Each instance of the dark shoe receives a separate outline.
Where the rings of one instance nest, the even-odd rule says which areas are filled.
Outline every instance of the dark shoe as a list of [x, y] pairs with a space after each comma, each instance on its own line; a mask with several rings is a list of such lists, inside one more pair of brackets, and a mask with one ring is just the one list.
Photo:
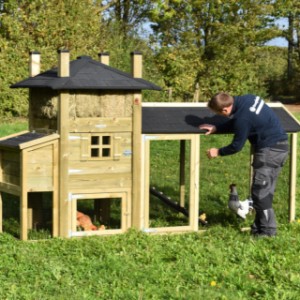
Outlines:
[[272, 209], [261, 210], [257, 210], [256, 213], [255, 221], [256, 229], [254, 226], [253, 231], [254, 234], [262, 235], [270, 237], [271, 236], [275, 236], [276, 234], [276, 219], [275, 214], [273, 209], [271, 208]]

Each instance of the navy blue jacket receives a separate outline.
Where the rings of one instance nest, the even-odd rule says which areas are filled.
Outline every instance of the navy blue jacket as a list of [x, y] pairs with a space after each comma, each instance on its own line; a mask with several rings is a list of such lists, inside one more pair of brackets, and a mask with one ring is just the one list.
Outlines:
[[279, 141], [287, 140], [287, 135], [275, 113], [272, 110], [260, 97], [253, 95], [245, 95], [243, 96], [235, 96], [234, 101], [233, 108], [227, 122], [217, 126], [217, 131], [220, 132], [230, 130], [234, 131], [234, 137], [232, 141], [229, 145], [219, 149], [219, 155], [224, 156], [233, 154], [241, 150], [247, 140], [254, 146], [255, 150], [275, 145]]

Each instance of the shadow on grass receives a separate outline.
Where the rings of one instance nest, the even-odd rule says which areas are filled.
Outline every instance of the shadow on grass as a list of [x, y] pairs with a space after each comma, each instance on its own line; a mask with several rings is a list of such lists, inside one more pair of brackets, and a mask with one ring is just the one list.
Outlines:
[[[239, 229], [250, 225], [251, 220], [251, 216], [245, 220], [242, 219], [229, 209], [226, 202], [222, 201], [221, 197], [215, 196], [207, 196], [205, 201], [200, 201], [199, 216], [205, 212], [207, 225], [204, 225], [199, 221], [199, 229], [212, 226], [233, 227]], [[188, 224], [188, 220], [187, 216], [165, 203], [160, 199], [150, 194], [150, 219], [152, 220], [152, 224], [157, 224], [157, 226], [175, 226], [186, 225]], [[179, 196], [176, 197], [176, 192], [173, 188], [168, 186], [169, 187], [156, 187], [156, 190], [162, 192], [165, 196], [170, 197], [170, 200], [179, 205]], [[184, 208], [189, 212], [189, 201], [186, 201]]]

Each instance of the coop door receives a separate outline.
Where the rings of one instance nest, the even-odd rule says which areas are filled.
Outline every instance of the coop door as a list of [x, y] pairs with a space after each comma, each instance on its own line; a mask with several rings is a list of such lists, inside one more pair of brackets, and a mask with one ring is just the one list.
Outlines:
[[118, 233], [123, 232], [128, 228], [129, 224], [128, 216], [130, 216], [127, 198], [127, 193], [102, 193], [98, 194], [88, 194], [72, 195], [72, 236], [97, 235]]
[[199, 140], [194, 137], [184, 136], [184, 139], [178, 137], [166, 136], [155, 136], [155, 138], [151, 137], [147, 140], [145, 157], [147, 166], [146, 173], [145, 187], [149, 187], [145, 198], [147, 203], [145, 206], [145, 227], [154, 231], [169, 231], [188, 230], [198, 228], [197, 216], [198, 212], [198, 190], [199, 156]]

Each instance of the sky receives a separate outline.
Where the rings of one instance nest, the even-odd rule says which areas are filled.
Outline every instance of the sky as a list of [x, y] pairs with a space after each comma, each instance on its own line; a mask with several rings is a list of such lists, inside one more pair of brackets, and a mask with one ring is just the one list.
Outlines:
[[[286, 39], [279, 37], [281, 38], [276, 38], [269, 41], [269, 42], [265, 44], [271, 46], [287, 47], [288, 45], [288, 43]], [[287, 28], [288, 24], [287, 18], [280, 18], [276, 23], [279, 27], [281, 29]]]
[[266, 43], [266, 45], [271, 46], [286, 47], [288, 46], [288, 43], [286, 39], [279, 37], [281, 38], [275, 38]]

